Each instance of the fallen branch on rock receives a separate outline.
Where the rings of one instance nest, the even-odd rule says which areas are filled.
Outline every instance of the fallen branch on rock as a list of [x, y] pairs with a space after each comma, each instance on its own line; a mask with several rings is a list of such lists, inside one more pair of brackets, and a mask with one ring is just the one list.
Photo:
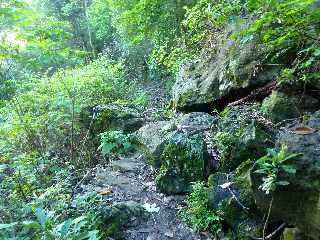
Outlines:
[[242, 104], [247, 102], [250, 101], [262, 99], [268, 96], [272, 91], [276, 89], [276, 83], [277, 82], [273, 81], [271, 82], [270, 82], [264, 86], [256, 89], [250, 92], [250, 94], [234, 102], [228, 104], [228, 106], [234, 106]]
[[[287, 225], [288, 224], [284, 223], [282, 224], [274, 231], [270, 234], [265, 237], [264, 240], [270, 240], [275, 239], [276, 235], [277, 237], [279, 233], [284, 230]], [[250, 239], [253, 240], [263, 240], [263, 238], [253, 237], [251, 235]]]

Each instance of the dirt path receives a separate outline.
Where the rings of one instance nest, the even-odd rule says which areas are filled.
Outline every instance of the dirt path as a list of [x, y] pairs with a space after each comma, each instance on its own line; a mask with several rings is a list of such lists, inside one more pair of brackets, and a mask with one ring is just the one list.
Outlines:
[[[145, 222], [134, 224], [124, 230], [125, 239], [130, 240], [168, 240], [172, 239], [177, 240], [189, 240], [212, 239], [209, 237], [201, 236], [195, 233], [183, 223], [181, 221], [178, 216], [179, 210], [183, 208], [184, 196], [169, 196], [156, 192], [154, 177], [154, 170], [144, 162], [143, 158], [138, 153], [133, 156], [111, 162], [106, 168], [97, 167], [91, 179], [86, 185], [82, 185], [82, 189], [85, 191], [93, 190], [105, 196], [106, 201], [112, 203], [128, 201], [133, 201], [142, 205], [147, 204], [154, 204], [160, 211], [152, 213], [149, 219]], [[136, 220], [132, 219], [133, 223]]]

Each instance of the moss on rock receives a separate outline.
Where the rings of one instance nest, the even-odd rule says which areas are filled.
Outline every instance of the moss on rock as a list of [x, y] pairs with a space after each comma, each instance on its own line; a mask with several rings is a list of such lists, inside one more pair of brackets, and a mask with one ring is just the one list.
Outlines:
[[[278, 187], [272, 195], [273, 201], [271, 217], [276, 220], [282, 220], [297, 227], [306, 235], [306, 239], [320, 239], [320, 210], [319, 206], [320, 200], [320, 133], [318, 131], [305, 135], [295, 133], [295, 128], [302, 126], [300, 123], [288, 129], [283, 129], [278, 135], [276, 143], [277, 148], [284, 144], [288, 147], [289, 153], [301, 155], [285, 163], [292, 165], [296, 170], [295, 175], [283, 175], [282, 180], [289, 182], [290, 185]], [[271, 200], [271, 196], [264, 193], [259, 188], [262, 182], [262, 176], [254, 172], [257, 169], [254, 167], [251, 171], [250, 177], [255, 200], [259, 208], [263, 211], [267, 211]], [[310, 121], [304, 122], [307, 126], [316, 130], [320, 130], [320, 110], [310, 117]]]
[[280, 71], [280, 66], [274, 65], [266, 65], [262, 64], [263, 59], [267, 58], [268, 51], [256, 38], [245, 43], [230, 38], [231, 34], [244, 30], [247, 24], [237, 25], [231, 24], [225, 28], [225, 32], [217, 40], [219, 48], [215, 54], [211, 56], [206, 55], [194, 62], [185, 64], [181, 69], [178, 75], [177, 80], [173, 88], [173, 96], [179, 109], [183, 109], [201, 104], [207, 104], [222, 99], [232, 92], [241, 93], [242, 89], [259, 87], [275, 79], [278, 75]]
[[123, 229], [132, 223], [132, 219], [138, 219], [139, 221], [143, 221], [147, 219], [149, 215], [142, 206], [137, 203], [132, 201], [124, 202], [117, 203], [111, 206], [106, 206], [101, 209], [101, 216], [104, 223], [106, 227], [105, 227], [104, 231], [108, 237], [112, 238], [117, 240], [124, 239], [123, 233]]
[[[244, 173], [244, 174], [237, 176], [233, 174], [217, 173], [213, 174], [209, 179], [208, 186], [209, 184], [209, 206], [219, 213], [225, 223], [237, 237], [237, 239], [247, 239], [251, 236], [260, 236], [261, 234], [263, 224], [260, 220], [261, 216], [255, 205], [253, 198], [251, 189], [249, 183], [248, 172]], [[225, 184], [231, 185], [227, 187], [224, 187]]]
[[161, 161], [162, 163], [159, 174], [156, 179], [157, 189], [165, 193], [178, 193], [189, 192], [191, 189], [190, 183], [196, 181], [203, 180], [204, 163], [208, 157], [205, 145], [203, 138], [200, 134], [190, 135], [183, 133], [176, 133], [175, 135], [165, 147], [161, 157]]
[[227, 172], [235, 170], [241, 163], [249, 159], [252, 159], [264, 155], [267, 147], [273, 146], [275, 134], [269, 123], [264, 121], [261, 113], [258, 111], [257, 106], [236, 106], [226, 109], [223, 113], [218, 124], [218, 133], [214, 136], [219, 155], [219, 170], [223, 172]]
[[274, 91], [270, 96], [263, 101], [261, 108], [262, 112], [269, 118], [274, 122], [279, 122], [284, 120], [289, 119], [297, 118], [302, 115], [309, 111], [312, 112], [316, 110], [319, 105], [319, 101], [311, 96], [303, 95], [289, 95], [278, 91]]

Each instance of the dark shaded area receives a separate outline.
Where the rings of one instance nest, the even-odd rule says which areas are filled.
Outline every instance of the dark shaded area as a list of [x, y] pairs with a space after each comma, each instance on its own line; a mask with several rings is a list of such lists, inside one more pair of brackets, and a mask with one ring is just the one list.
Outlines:
[[[178, 109], [178, 110], [186, 113], [195, 112], [203, 112], [210, 113], [214, 110], [216, 110], [220, 112], [224, 110], [228, 105], [251, 96], [252, 94], [252, 98], [248, 99], [248, 101], [253, 100], [257, 101], [261, 101], [271, 93], [272, 89], [266, 89], [266, 92], [259, 92], [260, 88], [263, 89], [268, 87], [270, 83], [274, 83], [272, 82], [271, 82], [266, 85], [262, 86], [258, 86], [236, 89], [232, 90], [226, 95], [220, 99], [211, 102], [200, 104], [195, 104], [190, 106], [179, 108]], [[255, 94], [257, 91], [258, 95]]]

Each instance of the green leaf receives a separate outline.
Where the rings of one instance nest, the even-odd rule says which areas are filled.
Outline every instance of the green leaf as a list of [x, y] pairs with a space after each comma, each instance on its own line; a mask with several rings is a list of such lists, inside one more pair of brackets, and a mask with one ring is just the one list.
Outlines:
[[319, 57], [320, 55], [320, 48], [316, 48], [315, 50], [314, 48], [314, 52], [313, 55], [317, 57]]
[[11, 228], [17, 225], [19, 223], [17, 222], [12, 222], [14, 223], [6, 224], [0, 224], [0, 230]]
[[286, 172], [291, 174], [295, 174], [296, 173], [296, 169], [291, 165], [282, 165], [281, 168]]
[[61, 236], [62, 237], [66, 236], [69, 230], [72, 223], [72, 220], [70, 219], [67, 220], [57, 226], [56, 229], [60, 234]]
[[265, 174], [268, 172], [264, 169], [259, 169], [253, 172], [261, 174]]
[[87, 218], [85, 217], [87, 216], [81, 216], [72, 220], [72, 224], [77, 224]]
[[300, 156], [304, 155], [302, 153], [298, 153], [296, 154], [292, 154], [284, 158], [283, 162], [297, 157]]
[[27, 220], [22, 222], [23, 227], [29, 230], [36, 230], [41, 229], [41, 224], [40, 226], [39, 222]]
[[88, 240], [97, 240], [98, 238], [99, 231], [97, 230], [91, 230], [93, 231], [89, 231], [87, 236], [88, 238]]
[[287, 181], [277, 181], [276, 184], [278, 185], [285, 186], [291, 184]]

